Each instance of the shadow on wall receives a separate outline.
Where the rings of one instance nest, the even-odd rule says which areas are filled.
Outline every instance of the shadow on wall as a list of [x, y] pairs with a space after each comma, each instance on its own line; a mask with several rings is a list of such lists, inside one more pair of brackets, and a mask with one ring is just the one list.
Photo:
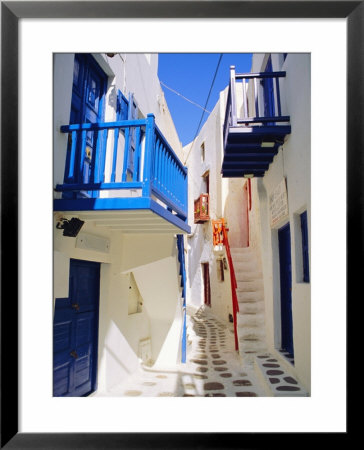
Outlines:
[[143, 298], [144, 307], [150, 323], [150, 335], [152, 342], [152, 360], [167, 364], [176, 364], [180, 349], [182, 318], [182, 303], [179, 279], [179, 264], [177, 260], [177, 255], [174, 255], [134, 269], [134, 276], [140, 292]]
[[229, 230], [228, 235], [230, 247], [237, 247], [239, 248], [248, 246], [249, 239], [248, 220], [248, 206], [247, 191], [245, 187], [246, 180], [241, 178], [234, 179], [229, 177], [228, 184], [228, 194], [226, 198], [224, 210], [224, 218], [226, 219]]
[[210, 221], [205, 224], [196, 225], [196, 230], [194, 235], [190, 238], [188, 238], [188, 277], [190, 288], [195, 282], [195, 277], [200, 276], [200, 268], [201, 260], [203, 253], [205, 242], [205, 237], [210, 229], [211, 228]]
[[139, 314], [128, 315], [128, 277], [120, 273], [120, 266], [104, 264], [101, 266], [102, 274], [101, 278], [100, 307], [99, 342], [99, 360], [98, 365], [99, 377], [99, 386], [101, 390], [110, 388], [121, 381], [122, 379], [136, 370], [139, 364], [138, 353], [138, 346], [140, 339], [148, 337], [150, 333], [149, 317], [144, 312]]
[[102, 382], [100, 389], [106, 391], [122, 381], [125, 377], [138, 369], [141, 357], [139, 350], [140, 341], [150, 338], [151, 342], [151, 363], [155, 362], [168, 365], [175, 364], [180, 356], [182, 324], [182, 301], [180, 296], [176, 255], [133, 269], [134, 278], [143, 299], [143, 312], [128, 315], [128, 300], [129, 274], [121, 274], [118, 268], [104, 265], [103, 270], [104, 279], [102, 297], [106, 300], [100, 303], [100, 332], [99, 369]]

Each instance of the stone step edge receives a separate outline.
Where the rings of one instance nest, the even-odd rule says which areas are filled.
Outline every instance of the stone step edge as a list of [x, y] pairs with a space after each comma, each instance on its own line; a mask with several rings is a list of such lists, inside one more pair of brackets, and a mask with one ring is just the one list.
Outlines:
[[[262, 381], [266, 391], [269, 392], [269, 396], [276, 397], [309, 397], [310, 395], [297, 379], [280, 359], [278, 356], [266, 352], [254, 356], [254, 368], [256, 373]], [[266, 373], [270, 370], [284, 372], [279, 374], [272, 374]], [[278, 365], [278, 367], [264, 367], [263, 363]], [[271, 378], [278, 382], [272, 383], [269, 379]], [[267, 361], [271, 359], [277, 362], [271, 361]]]

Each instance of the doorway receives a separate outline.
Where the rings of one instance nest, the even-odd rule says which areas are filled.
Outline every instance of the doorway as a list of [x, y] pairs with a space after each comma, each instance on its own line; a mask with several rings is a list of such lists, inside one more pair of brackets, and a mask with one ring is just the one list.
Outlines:
[[75, 397], [86, 396], [96, 390], [98, 329], [99, 307], [100, 263], [70, 259], [69, 298], [56, 298], [53, 329], [53, 396], [62, 397]]
[[292, 357], [294, 356], [293, 335], [292, 304], [292, 278], [291, 257], [290, 226], [287, 224], [278, 230], [279, 252], [280, 275], [281, 307], [281, 349], [287, 351]]
[[211, 306], [211, 296], [210, 281], [209, 268], [209, 264], [208, 262], [206, 263], [202, 263], [203, 286], [204, 292], [204, 304], [208, 306]]
[[[76, 54], [74, 62], [72, 97], [71, 103], [70, 124], [95, 123], [102, 121], [104, 110], [104, 99], [106, 91], [107, 81], [107, 77], [95, 60], [90, 54]], [[103, 162], [98, 160], [102, 155], [97, 154], [97, 148], [100, 144], [101, 134], [96, 131], [88, 131], [83, 134], [81, 139], [77, 139], [76, 156], [75, 154], [76, 161], [70, 161], [71, 155], [70, 149], [73, 142], [69, 142], [69, 148], [67, 153], [66, 174], [69, 173], [68, 167], [74, 164], [75, 169], [71, 178], [64, 179], [68, 182], [87, 184], [98, 180], [101, 174], [99, 172]], [[85, 197], [90, 197], [94, 194], [90, 191], [82, 191], [81, 194], [70, 194]], [[85, 140], [85, 146], [81, 143]]]

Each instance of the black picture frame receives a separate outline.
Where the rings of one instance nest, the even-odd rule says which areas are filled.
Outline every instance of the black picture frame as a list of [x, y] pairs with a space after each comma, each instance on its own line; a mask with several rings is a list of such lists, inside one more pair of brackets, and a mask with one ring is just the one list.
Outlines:
[[[149, 18], [346, 18], [347, 22], [347, 181], [347, 203], [346, 207], [347, 227], [347, 305], [350, 293], [360, 292], [358, 283], [363, 273], [362, 253], [363, 245], [363, 198], [364, 91], [363, 87], [364, 73], [364, 7], [364, 1], [164, 1], [78, 1], [1, 1], [1, 448], [18, 449], [87, 449], [103, 448], [124, 449], [149, 448], [157, 449], [204, 448], [264, 448], [282, 437], [278, 434], [240, 433], [45, 433], [18, 433], [18, 420], [18, 306], [18, 219], [18, 105], [18, 21], [23, 18], [106, 18], [110, 17]], [[313, 437], [303, 434], [298, 442], [296, 434], [286, 434], [284, 443], [291, 444], [299, 442], [305, 445]], [[350, 425], [348, 412], [348, 432], [335, 434], [336, 444], [349, 437]], [[314, 442], [318, 444], [319, 432], [314, 436]], [[327, 444], [327, 435], [323, 434], [323, 438]], [[345, 211], [342, 204], [340, 214]], [[338, 118], [342, 124], [345, 118]]]

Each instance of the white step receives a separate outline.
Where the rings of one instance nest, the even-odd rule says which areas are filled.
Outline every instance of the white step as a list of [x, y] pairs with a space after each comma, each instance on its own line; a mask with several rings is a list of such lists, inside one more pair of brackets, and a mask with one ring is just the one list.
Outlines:
[[244, 354], [244, 352], [264, 352], [266, 349], [266, 345], [265, 341], [261, 340], [252, 341], [248, 341], [241, 339], [239, 339], [239, 352], [240, 354]]
[[264, 314], [260, 313], [256, 313], [258, 314], [237, 314], [237, 323], [238, 327], [264, 327]]
[[244, 292], [262, 291], [263, 289], [263, 282], [260, 278], [260, 280], [248, 281], [241, 281], [237, 280], [237, 291]]
[[239, 314], [250, 314], [263, 313], [264, 311], [264, 303], [265, 302], [262, 301], [258, 302], [248, 302], [240, 303], [239, 301]]
[[264, 329], [260, 327], [249, 327], [245, 326], [243, 327], [239, 327], [238, 330], [239, 339], [248, 339], [261, 340], [265, 340], [266, 335]]
[[254, 254], [232, 254], [232, 258], [234, 265], [240, 263], [248, 263], [257, 264], [257, 260]]
[[243, 270], [236, 271], [235, 269], [235, 276], [237, 281], [250, 281], [261, 280], [262, 278], [262, 273], [259, 271], [249, 270], [251, 271], [246, 270], [242, 271]]
[[253, 260], [251, 261], [240, 261], [233, 259], [233, 261], [235, 273], [238, 272], [246, 272], [259, 271], [259, 267], [257, 262]]
[[253, 252], [251, 247], [231, 247], [230, 249], [232, 254], [240, 254], [251, 253]]
[[263, 301], [264, 299], [264, 295], [263, 291], [253, 291], [247, 292], [241, 291], [237, 291], [238, 304], [239, 303], [250, 302]]

